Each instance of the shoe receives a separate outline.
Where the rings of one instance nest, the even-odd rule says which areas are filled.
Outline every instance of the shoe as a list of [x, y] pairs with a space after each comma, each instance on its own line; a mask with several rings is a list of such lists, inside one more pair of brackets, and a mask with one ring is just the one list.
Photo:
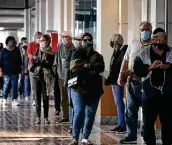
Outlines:
[[69, 123], [69, 119], [62, 119], [58, 122], [55, 123]]
[[12, 102], [12, 106], [19, 106], [20, 104], [15, 98]]
[[71, 127], [68, 131], [69, 134], [72, 134], [72, 129]]
[[3, 99], [3, 105], [7, 105], [8, 104], [7, 99]]
[[40, 118], [37, 118], [35, 124], [40, 124], [41, 122]]
[[90, 141], [86, 140], [82, 140], [81, 143], [81, 145], [92, 145], [94, 144]]
[[56, 116], [59, 116], [60, 115], [60, 111], [58, 110], [56, 110], [55, 113]]
[[32, 105], [33, 106], [35, 106], [35, 100]]
[[44, 124], [50, 124], [50, 120], [49, 122], [48, 118], [44, 118]]
[[116, 132], [116, 134], [125, 134], [126, 132], [126, 128], [120, 127]]
[[127, 137], [121, 140], [120, 141], [121, 144], [137, 144], [137, 140], [129, 139], [131, 138]]
[[112, 129], [110, 129], [110, 132], [115, 132], [119, 130], [120, 128], [120, 126], [118, 126]]
[[78, 141], [77, 140], [73, 140], [68, 144], [71, 145], [78, 145]]

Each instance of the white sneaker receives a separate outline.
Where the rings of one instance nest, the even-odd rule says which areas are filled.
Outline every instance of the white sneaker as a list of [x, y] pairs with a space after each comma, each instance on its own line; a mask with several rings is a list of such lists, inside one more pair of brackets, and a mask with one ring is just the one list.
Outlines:
[[19, 106], [20, 104], [17, 100], [13, 100], [12, 103], [13, 106]]
[[35, 106], [35, 102], [34, 100], [32, 106]]
[[7, 105], [8, 104], [7, 99], [3, 99], [3, 105]]

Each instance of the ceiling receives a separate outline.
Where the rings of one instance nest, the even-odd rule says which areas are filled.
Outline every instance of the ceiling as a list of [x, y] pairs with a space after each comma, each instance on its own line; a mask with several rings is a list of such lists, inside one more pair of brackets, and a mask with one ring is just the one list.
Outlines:
[[0, 0], [0, 30], [5, 29], [22, 29], [24, 26], [24, 10], [25, 8], [29, 8], [34, 7], [35, 3], [35, 0]]

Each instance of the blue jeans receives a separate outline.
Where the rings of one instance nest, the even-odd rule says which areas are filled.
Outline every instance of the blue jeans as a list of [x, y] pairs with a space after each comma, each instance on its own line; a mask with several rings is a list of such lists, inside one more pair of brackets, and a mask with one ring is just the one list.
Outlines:
[[[125, 113], [126, 119], [127, 132], [126, 136], [133, 140], [137, 139], [137, 129], [138, 119], [138, 115], [139, 107], [142, 106], [142, 86], [140, 82], [136, 81], [130, 80], [127, 85], [126, 100], [127, 104], [126, 107], [126, 115]], [[144, 131], [143, 129], [143, 125], [144, 125], [142, 121], [142, 128], [141, 135], [143, 136]], [[143, 116], [144, 118], [144, 113]]]
[[118, 85], [112, 85], [112, 90], [114, 98], [115, 103], [117, 107], [118, 120], [117, 125], [120, 126], [124, 128], [126, 128], [125, 115], [125, 105], [123, 99], [124, 91], [124, 87], [122, 87]]
[[30, 83], [30, 79], [29, 74], [25, 74], [22, 76], [21, 77], [19, 84], [19, 94], [24, 96], [25, 97], [29, 97], [30, 95], [31, 88]]
[[[100, 98], [100, 96], [88, 96], [89, 95], [79, 93], [72, 89], [71, 90], [71, 95], [73, 103], [74, 109], [73, 127], [72, 133], [73, 139], [77, 140], [79, 139], [79, 135], [82, 128], [83, 128], [82, 137], [82, 139], [88, 139], [89, 135], [90, 135], [93, 125], [95, 117], [95, 116], [99, 102]], [[91, 102], [87, 103], [87, 99], [89, 98], [87, 97], [92, 98]]]
[[73, 116], [74, 116], [73, 112], [74, 114], [73, 109], [73, 104], [71, 94], [71, 88], [68, 88], [68, 96], [69, 106], [68, 110], [69, 108], [69, 116], [70, 128], [72, 128], [73, 124]]
[[19, 75], [18, 74], [16, 75], [4, 75], [3, 78], [4, 83], [3, 84], [3, 98], [6, 99], [7, 99], [9, 91], [9, 87], [11, 83], [12, 92], [11, 90], [11, 92], [12, 100], [17, 99], [18, 95], [18, 83]]

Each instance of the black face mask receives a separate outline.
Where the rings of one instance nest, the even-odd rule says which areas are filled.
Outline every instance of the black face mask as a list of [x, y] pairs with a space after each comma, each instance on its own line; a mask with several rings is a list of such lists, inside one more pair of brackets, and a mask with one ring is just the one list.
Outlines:
[[154, 43], [153, 46], [154, 44], [155, 48], [157, 48], [161, 50], [165, 48], [166, 46], [166, 44], [164, 43]]
[[114, 45], [114, 42], [110, 41], [110, 45], [113, 49]]

